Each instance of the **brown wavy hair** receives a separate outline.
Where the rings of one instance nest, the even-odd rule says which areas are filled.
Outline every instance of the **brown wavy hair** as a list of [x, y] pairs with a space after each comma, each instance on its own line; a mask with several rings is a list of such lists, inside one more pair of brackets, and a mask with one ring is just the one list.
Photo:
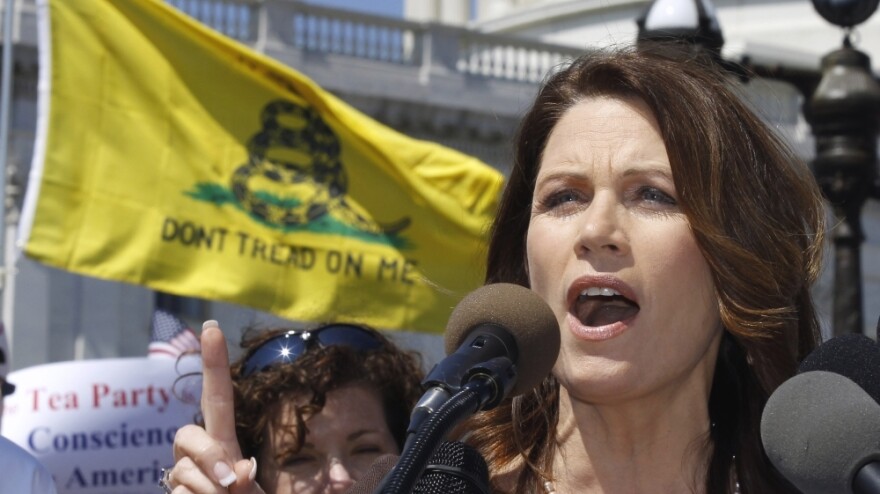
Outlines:
[[[250, 328], [243, 335], [241, 344], [244, 354], [231, 365], [237, 438], [245, 458], [258, 455], [268, 437], [269, 427], [285, 431], [296, 439], [286, 450], [273, 452], [279, 459], [298, 453], [304, 443], [306, 434], [306, 420], [323, 409], [327, 392], [351, 384], [364, 384], [378, 391], [389, 430], [400, 448], [404, 442], [411, 409], [421, 394], [421, 359], [417, 353], [400, 349], [378, 331], [364, 327], [375, 334], [382, 344], [377, 350], [362, 351], [341, 345], [311, 347], [291, 363], [273, 366], [245, 377], [241, 373], [248, 356], [264, 342], [289, 330], [284, 328], [270, 330]], [[282, 403], [304, 395], [311, 397], [306, 404], [295, 408], [295, 421], [286, 421], [280, 412]]]
[[[760, 443], [759, 426], [763, 407], [772, 391], [795, 372], [797, 363], [817, 345], [819, 326], [809, 288], [819, 275], [824, 239], [824, 208], [821, 193], [807, 167], [738, 97], [728, 76], [706, 61], [658, 47], [631, 47], [589, 52], [547, 79], [521, 123], [516, 141], [514, 163], [491, 234], [486, 279], [488, 283], [507, 282], [530, 286], [526, 266], [526, 241], [536, 176], [549, 134], [566, 111], [581, 100], [591, 97], [639, 98], [650, 107], [664, 139], [682, 209], [712, 273], [724, 331], [708, 406], [712, 428], [705, 446], [710, 453], [705, 477], [707, 493], [732, 493], [738, 480], [742, 494], [797, 493], [769, 462]], [[470, 423], [471, 441], [484, 454], [493, 472], [520, 468], [515, 492], [541, 492], [542, 483], [550, 478], [558, 415], [559, 383], [549, 376], [539, 388], [478, 416]]]

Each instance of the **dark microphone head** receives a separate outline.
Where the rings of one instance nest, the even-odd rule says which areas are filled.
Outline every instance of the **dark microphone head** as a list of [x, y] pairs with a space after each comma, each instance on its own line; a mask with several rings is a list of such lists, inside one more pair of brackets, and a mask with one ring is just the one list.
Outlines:
[[773, 465], [793, 484], [805, 494], [853, 493], [853, 478], [866, 463], [880, 460], [880, 406], [859, 386], [840, 374], [824, 371], [810, 371], [795, 376], [782, 384], [770, 397], [763, 412], [761, 424], [761, 437], [766, 452]]
[[549, 306], [535, 293], [529, 289], [515, 284], [499, 283], [483, 286], [464, 297], [454, 310], [448, 322], [445, 335], [445, 348], [448, 355], [453, 353], [465, 339], [470, 331], [482, 325], [490, 324], [507, 329], [515, 339], [519, 356], [516, 366], [518, 376], [510, 395], [517, 395], [533, 389], [549, 374], [558, 356], [560, 344], [560, 336], [557, 320]]
[[385, 454], [375, 459], [364, 475], [351, 487], [344, 494], [372, 494], [379, 486], [385, 476], [394, 467], [398, 460], [399, 456], [391, 454]]
[[465, 494], [488, 493], [488, 468], [484, 459], [475, 449], [461, 442], [443, 442], [430, 458], [421, 476], [415, 486], [413, 492], [417, 494]]
[[822, 344], [806, 357], [799, 366], [798, 373], [813, 371], [817, 370], [834, 372], [848, 378], [858, 385], [880, 405], [880, 345], [870, 338], [860, 334], [845, 334], [831, 339]]

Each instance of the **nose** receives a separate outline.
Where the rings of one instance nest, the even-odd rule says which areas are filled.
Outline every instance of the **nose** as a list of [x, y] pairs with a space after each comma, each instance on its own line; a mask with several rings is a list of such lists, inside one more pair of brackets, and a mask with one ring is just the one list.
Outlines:
[[613, 192], [605, 191], [596, 194], [591, 202], [582, 214], [582, 222], [577, 248], [579, 254], [604, 254], [619, 255], [627, 253], [629, 248], [628, 241], [623, 226], [624, 219], [620, 216], [627, 213], [620, 207]]
[[335, 458], [330, 460], [328, 472], [330, 492], [334, 494], [339, 493], [343, 493], [351, 487], [354, 483], [350, 469], [341, 461]]

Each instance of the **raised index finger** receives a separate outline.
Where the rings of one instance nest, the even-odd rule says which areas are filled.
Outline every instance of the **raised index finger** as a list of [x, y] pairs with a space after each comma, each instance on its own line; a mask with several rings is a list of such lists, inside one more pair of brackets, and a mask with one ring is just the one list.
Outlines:
[[233, 462], [243, 458], [236, 438], [232, 382], [230, 372], [228, 351], [225, 338], [216, 321], [206, 321], [203, 326], [201, 337], [203, 369], [202, 412], [207, 433], [224, 447]]

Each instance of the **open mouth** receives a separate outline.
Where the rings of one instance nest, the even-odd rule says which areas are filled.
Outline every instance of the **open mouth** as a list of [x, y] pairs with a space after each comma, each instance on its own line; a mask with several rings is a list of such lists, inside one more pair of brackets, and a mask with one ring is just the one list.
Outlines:
[[636, 315], [640, 309], [638, 304], [613, 289], [605, 287], [591, 287], [581, 291], [574, 303], [573, 312], [581, 323], [586, 326], [595, 327], [604, 326], [628, 319]]

